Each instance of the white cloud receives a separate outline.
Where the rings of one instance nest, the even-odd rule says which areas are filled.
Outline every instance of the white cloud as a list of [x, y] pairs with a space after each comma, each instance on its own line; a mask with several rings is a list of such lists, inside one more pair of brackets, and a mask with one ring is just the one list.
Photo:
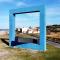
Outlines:
[[12, 3], [14, 1], [12, 0], [0, 0], [0, 3]]
[[9, 16], [7, 15], [0, 15], [0, 29], [4, 29], [9, 28]]
[[60, 8], [58, 7], [49, 7], [51, 8], [46, 8], [46, 23], [47, 25], [54, 24], [60, 24]]
[[49, 15], [60, 15], [60, 8], [56, 7], [54, 8], [46, 8], [46, 13], [47, 17]]
[[0, 13], [0, 18], [7, 18], [8, 17], [9, 19], [9, 15], [1, 15]]
[[25, 2], [21, 1], [17, 2], [16, 0], [0, 0], [0, 3], [11, 3], [15, 5], [17, 7], [21, 7], [24, 6], [22, 7], [28, 6]]
[[27, 4], [23, 2], [17, 2], [16, 5], [18, 7], [23, 6], [27, 6]]
[[41, 12], [36, 12], [34, 13], [28, 13], [27, 15], [31, 17], [39, 17], [39, 13]]

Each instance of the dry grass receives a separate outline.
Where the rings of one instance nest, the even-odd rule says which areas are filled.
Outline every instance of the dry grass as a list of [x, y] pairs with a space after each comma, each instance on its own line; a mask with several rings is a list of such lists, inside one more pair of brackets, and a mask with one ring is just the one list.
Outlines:
[[42, 52], [30, 49], [23, 49], [17, 48], [19, 49], [15, 48], [10, 48], [9, 46], [3, 45], [5, 44], [0, 41], [0, 60], [60, 60], [60, 49], [54, 47], [49, 45], [47, 45], [47, 51], [46, 52]]
[[0, 49], [0, 52], [3, 53], [5, 54], [2, 54], [2, 56], [0, 56], [0, 60], [60, 60], [60, 56], [59, 52], [60, 54], [60, 49], [54, 47], [49, 45], [47, 45], [47, 51], [46, 52], [42, 52], [29, 49], [23, 49], [11, 48], [7, 47]]
[[[60, 60], [60, 49], [58, 48], [53, 47], [55, 46], [47, 45], [47, 51], [44, 52], [36, 51], [29, 49], [23, 49], [17, 48], [19, 49], [15, 48], [11, 48], [5, 44], [0, 40], [0, 60]], [[26, 34], [25, 37], [27, 37]], [[22, 36], [22, 35], [21, 34], [21, 36]]]

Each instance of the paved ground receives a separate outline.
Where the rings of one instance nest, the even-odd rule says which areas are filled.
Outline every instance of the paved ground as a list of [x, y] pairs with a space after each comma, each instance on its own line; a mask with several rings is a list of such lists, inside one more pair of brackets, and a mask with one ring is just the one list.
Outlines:
[[60, 48], [60, 44], [49, 41], [47, 41], [47, 44], [51, 45], [55, 47]]

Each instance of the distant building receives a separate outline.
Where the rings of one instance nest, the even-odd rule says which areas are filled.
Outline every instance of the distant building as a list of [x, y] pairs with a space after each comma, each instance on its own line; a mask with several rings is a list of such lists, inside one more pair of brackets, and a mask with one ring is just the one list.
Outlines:
[[34, 27], [34, 28], [28, 30], [29, 35], [30, 33], [37, 34], [35, 33], [40, 33], [40, 31], [38, 27]]
[[33, 29], [29, 29], [28, 31], [28, 35], [29, 34], [33, 33]]
[[29, 28], [22, 28], [22, 33], [27, 33], [28, 29]]
[[16, 28], [16, 33], [22, 33], [22, 28]]
[[40, 31], [38, 27], [30, 28], [31, 27], [27, 28], [22, 27], [24, 28], [16, 28], [16, 32], [21, 33], [31, 34], [34, 33], [32, 34], [39, 33], [40, 33]]
[[40, 33], [40, 31], [38, 27], [34, 27], [36, 28], [33, 28], [33, 32], [34, 34], [39, 33]]

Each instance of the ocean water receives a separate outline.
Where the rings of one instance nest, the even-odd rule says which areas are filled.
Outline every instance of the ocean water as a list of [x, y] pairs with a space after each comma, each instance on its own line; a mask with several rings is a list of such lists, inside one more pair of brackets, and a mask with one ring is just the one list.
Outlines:
[[9, 31], [9, 29], [0, 29], [0, 31]]

